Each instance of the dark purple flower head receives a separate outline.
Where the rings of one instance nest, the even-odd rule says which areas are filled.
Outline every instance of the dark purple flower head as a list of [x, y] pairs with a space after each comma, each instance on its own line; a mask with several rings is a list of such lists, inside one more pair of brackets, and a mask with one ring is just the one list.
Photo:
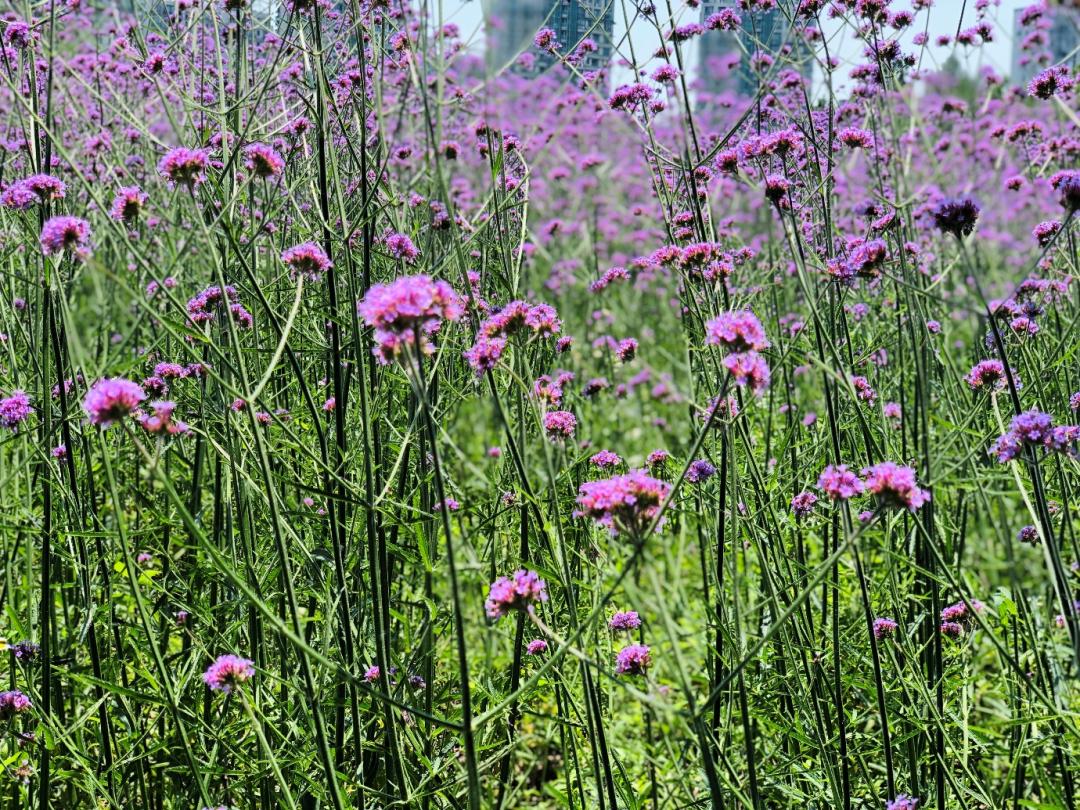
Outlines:
[[970, 197], [944, 198], [932, 209], [932, 216], [936, 227], [943, 232], [951, 234], [959, 238], [969, 235], [973, 231], [980, 214], [980, 209], [977, 203]]
[[809, 516], [813, 511], [818, 499], [814, 494], [808, 491], [803, 491], [792, 498], [791, 505], [792, 512], [796, 517], [801, 518]]
[[1059, 204], [1069, 212], [1074, 212], [1080, 210], [1080, 171], [1067, 170], [1055, 173], [1050, 179], [1051, 185], [1059, 194]]
[[694, 484], [701, 483], [713, 476], [716, 472], [716, 468], [708, 461], [704, 459], [699, 459], [692, 462], [686, 472], [686, 480]]

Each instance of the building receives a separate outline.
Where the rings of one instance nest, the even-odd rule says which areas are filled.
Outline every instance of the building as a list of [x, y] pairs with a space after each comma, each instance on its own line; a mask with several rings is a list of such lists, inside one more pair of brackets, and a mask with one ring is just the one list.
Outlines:
[[[701, 8], [701, 22], [725, 8], [734, 9], [743, 21], [738, 31], [707, 31], [699, 40], [699, 61], [698, 80], [701, 91], [713, 94], [737, 92], [743, 95], [755, 95], [758, 89], [758, 76], [751, 66], [751, 58], [760, 51], [777, 60], [787, 45], [793, 56], [784, 57], [790, 65], [798, 68], [804, 76], [810, 76], [812, 69], [812, 60], [808, 49], [801, 37], [794, 36], [784, 11], [779, 8], [763, 11], [746, 12], [739, 9], [738, 0], [703, 0]], [[731, 70], [728, 66], [737, 61], [737, 65]]]
[[[577, 66], [583, 72], [596, 71], [606, 67], [611, 63], [615, 4], [606, 0], [488, 0], [486, 7], [487, 19], [495, 23], [488, 29], [488, 51], [489, 65], [496, 70], [511, 65], [515, 71], [528, 74], [536, 74], [549, 68], [556, 59], [550, 54], [541, 52], [533, 47], [533, 39], [540, 29], [546, 27], [554, 29], [561, 53], [571, 53], [583, 39], [591, 39], [597, 46], [595, 50], [585, 54]], [[525, 52], [532, 56], [531, 64], [520, 64], [517, 57]]]
[[[1011, 79], [1014, 83], [1026, 85], [1034, 75], [1047, 65], [1064, 64], [1074, 68], [1080, 64], [1080, 10], [1060, 7], [1043, 10], [1041, 17], [1025, 24], [1024, 17], [1026, 9], [1017, 9], [1014, 15]], [[1044, 64], [1037, 59], [1038, 55], [1049, 55], [1049, 61]]]

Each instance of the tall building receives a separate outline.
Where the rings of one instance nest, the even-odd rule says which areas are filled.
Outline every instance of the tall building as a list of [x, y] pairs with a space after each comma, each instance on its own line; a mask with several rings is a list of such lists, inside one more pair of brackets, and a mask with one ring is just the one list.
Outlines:
[[[489, 0], [486, 9], [488, 19], [497, 23], [489, 28], [488, 37], [489, 64], [496, 70], [510, 64], [519, 73], [542, 73], [556, 61], [551, 54], [538, 51], [532, 44], [536, 34], [542, 27], [548, 27], [555, 31], [561, 54], [571, 53], [586, 37], [596, 43], [596, 49], [584, 54], [578, 65], [580, 71], [595, 71], [608, 66], [611, 62], [615, 4], [605, 0]], [[518, 64], [518, 56], [526, 51], [533, 57], [531, 66]]]
[[1049, 64], [1064, 64], [1075, 68], [1080, 62], [1080, 10], [1061, 7], [1053, 7], [1043, 11], [1040, 18], [1025, 24], [1026, 9], [1018, 9], [1014, 15], [1011, 79], [1014, 83], [1026, 85], [1043, 66], [1035, 57], [1041, 54], [1048, 54], [1050, 58]]
[[[744, 95], [754, 95], [758, 89], [758, 76], [751, 66], [751, 57], [760, 52], [778, 60], [785, 45], [790, 47], [792, 56], [784, 57], [805, 76], [810, 76], [812, 65], [809, 50], [801, 37], [794, 36], [784, 11], [779, 8], [750, 12], [740, 10], [738, 0], [703, 0], [701, 10], [701, 22], [724, 9], [734, 9], [743, 22], [737, 31], [707, 31], [699, 40], [699, 69], [698, 78], [701, 89], [707, 93], [738, 92]], [[736, 61], [738, 65], [729, 69]]]

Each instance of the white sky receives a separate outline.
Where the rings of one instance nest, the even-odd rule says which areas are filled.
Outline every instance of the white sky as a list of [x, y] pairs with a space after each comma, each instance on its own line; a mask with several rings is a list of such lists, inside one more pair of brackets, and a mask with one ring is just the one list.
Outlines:
[[[936, 0], [931, 10], [919, 12], [915, 25], [905, 32], [902, 41], [908, 50], [916, 50], [910, 38], [925, 27], [928, 13], [930, 43], [923, 56], [923, 68], [940, 66], [954, 53], [970, 73], [987, 64], [1001, 75], [1009, 75], [1011, 63], [1014, 10], [1033, 4], [1034, 0], [999, 0], [996, 8], [992, 6], [987, 15], [996, 28], [994, 42], [971, 48], [953, 46], [937, 47], [932, 44], [938, 35], [956, 35], [959, 14], [964, 9], [963, 29], [976, 25], [975, 0]], [[484, 8], [487, 4], [482, 0], [438, 0], [433, 6], [441, 5], [444, 22], [455, 22], [460, 28], [464, 39], [475, 49], [483, 49]], [[830, 40], [830, 52], [846, 63], [861, 61], [862, 45], [856, 41], [850, 30], [840, 30], [841, 26], [823, 16], [822, 23]], [[659, 45], [655, 31], [639, 24], [631, 34], [635, 49], [639, 55], [653, 52]], [[682, 0], [674, 0], [672, 7], [682, 10], [678, 20], [680, 24], [699, 20], [701, 11], [687, 8]], [[620, 4], [631, 0], [612, 0], [615, 5], [615, 40], [619, 41], [625, 32]], [[688, 67], [697, 65], [696, 50], [691, 41], [685, 60]], [[615, 85], [627, 81], [632, 76], [629, 72], [616, 69], [614, 77]], [[899, 2], [894, 5], [894, 10], [909, 8], [909, 4]]]

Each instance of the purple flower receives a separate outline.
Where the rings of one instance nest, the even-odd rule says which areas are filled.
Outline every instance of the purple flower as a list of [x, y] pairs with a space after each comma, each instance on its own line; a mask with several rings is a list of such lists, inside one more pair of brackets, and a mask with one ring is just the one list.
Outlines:
[[419, 257], [420, 253], [418, 249], [407, 235], [400, 233], [393, 233], [385, 238], [384, 242], [389, 254], [395, 258], [411, 264]]
[[178, 147], [169, 151], [166, 155], [162, 157], [157, 166], [159, 174], [168, 181], [171, 186], [181, 185], [191, 189], [197, 188], [200, 184], [206, 181], [206, 172], [209, 162], [209, 152], [205, 149], [190, 149], [183, 147]]
[[810, 515], [813, 511], [818, 499], [814, 494], [808, 491], [803, 491], [792, 498], [791, 507], [793, 514], [798, 518], [802, 518]]
[[615, 613], [609, 621], [609, 629], [618, 632], [626, 632], [631, 631], [640, 627], [642, 622], [637, 612], [632, 611], [620, 611]]
[[644, 645], [634, 644], [625, 647], [617, 653], [615, 671], [616, 675], [645, 675], [651, 663], [650, 648]]
[[0, 427], [16, 431], [21, 423], [27, 420], [33, 411], [28, 395], [22, 390], [16, 388], [9, 397], [0, 400]]
[[749, 388], [752, 394], [759, 395], [768, 387], [770, 380], [770, 369], [764, 358], [754, 350], [730, 355], [724, 358], [723, 364], [732, 375], [736, 385]]
[[592, 456], [589, 460], [592, 465], [602, 469], [607, 468], [615, 467], [622, 463], [622, 459], [618, 455], [611, 451], [607, 450], [602, 450]]
[[[1004, 389], [1008, 383], [1004, 365], [999, 359], [987, 359], [979, 362], [965, 375], [964, 380], [973, 390], [995, 391]], [[1019, 388], [1020, 384], [1015, 372], [1013, 378]]]
[[7, 208], [18, 210], [26, 210], [37, 204], [53, 200], [64, 199], [66, 192], [66, 186], [60, 179], [46, 174], [37, 174], [16, 182], [3, 191], [0, 195], [0, 205]]
[[375, 332], [375, 354], [381, 363], [389, 363], [392, 357], [405, 348], [413, 345], [419, 332], [421, 350], [431, 352], [426, 338], [439, 330], [444, 319], [454, 321], [461, 317], [462, 307], [458, 296], [446, 281], [431, 279], [428, 275], [404, 276], [389, 284], [372, 286], [357, 307], [358, 313]]
[[719, 345], [733, 352], [760, 351], [770, 346], [761, 323], [749, 309], [724, 313], [705, 323], [705, 343], [709, 345]]
[[867, 492], [875, 494], [882, 505], [908, 509], [913, 512], [930, 500], [930, 493], [918, 487], [914, 470], [908, 467], [898, 465], [889, 460], [863, 469], [862, 474]]
[[86, 394], [83, 405], [91, 424], [106, 428], [134, 411], [146, 397], [144, 390], [138, 384], [122, 378], [104, 378], [95, 383]]
[[334, 266], [321, 247], [313, 242], [306, 242], [287, 249], [281, 254], [281, 261], [289, 268], [291, 277], [296, 278], [299, 274], [311, 281], [318, 281], [324, 272]]
[[716, 468], [709, 462], [703, 459], [699, 459], [692, 462], [686, 472], [686, 480], [695, 484], [700, 483], [713, 476], [716, 472]]
[[847, 500], [864, 492], [865, 486], [858, 476], [845, 465], [828, 465], [820, 475], [817, 485], [819, 489], [823, 490], [832, 500]]
[[89, 252], [88, 246], [91, 233], [89, 225], [85, 220], [70, 216], [55, 216], [46, 221], [41, 229], [40, 243], [44, 255], [53, 255], [66, 250], [70, 251], [80, 258], [85, 257]]
[[951, 234], [959, 238], [969, 235], [973, 230], [980, 214], [980, 208], [974, 200], [968, 197], [942, 199], [934, 208], [931, 213], [936, 227], [943, 232]]
[[879, 617], [874, 620], [873, 625], [873, 631], [875, 638], [879, 640], [890, 637], [895, 633], [898, 628], [898, 623], [891, 618], [883, 617]]
[[907, 794], [898, 794], [894, 799], [886, 803], [886, 810], [916, 810], [919, 803], [919, 799], [911, 797]]
[[284, 171], [285, 163], [279, 154], [266, 144], [254, 143], [245, 147], [245, 166], [254, 176], [264, 179], [278, 176]]
[[32, 706], [30, 699], [23, 693], [18, 690], [4, 691], [0, 693], [0, 720], [7, 721], [16, 715], [29, 711]]
[[577, 501], [580, 515], [589, 517], [611, 530], [614, 535], [623, 532], [636, 536], [643, 532], [659, 513], [660, 506], [670, 491], [670, 485], [651, 477], [641, 470], [632, 470], [626, 474], [591, 482], [585, 482], [580, 486]]
[[130, 224], [136, 221], [142, 209], [149, 198], [137, 185], [128, 187], [121, 187], [116, 194], [110, 208], [110, 217], [119, 222]]
[[515, 610], [527, 610], [536, 602], [547, 601], [546, 583], [536, 572], [522, 569], [515, 572], [512, 578], [500, 577], [491, 584], [485, 606], [487, 615], [493, 619], [498, 619]]
[[572, 438], [577, 426], [577, 419], [571, 412], [559, 410], [545, 413], [542, 420], [545, 432], [550, 439], [557, 440]]
[[210, 689], [230, 694], [235, 686], [253, 677], [255, 673], [253, 662], [232, 654], [226, 654], [218, 657], [203, 674], [203, 681]]
[[527, 644], [526, 651], [528, 655], [540, 655], [544, 653], [548, 650], [548, 643], [543, 639], [533, 639]]

